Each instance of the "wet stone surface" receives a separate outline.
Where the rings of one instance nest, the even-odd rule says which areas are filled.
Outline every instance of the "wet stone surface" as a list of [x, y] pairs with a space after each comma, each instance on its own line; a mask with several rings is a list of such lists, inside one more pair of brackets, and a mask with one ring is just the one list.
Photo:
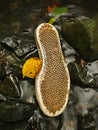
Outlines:
[[[47, 22], [51, 19], [52, 15], [49, 14], [46, 8], [52, 4], [44, 1], [37, 3], [37, 1], [32, 2], [27, 0], [23, 2], [17, 0], [13, 2], [5, 2], [1, 1], [2, 4], [0, 16], [1, 20], [0, 21], [0, 130], [62, 130], [98, 130], [98, 55], [97, 48], [98, 50], [97, 41], [97, 30], [93, 30], [96, 28], [90, 24], [86, 24], [84, 29], [84, 23], [80, 23], [81, 21], [91, 19], [89, 18], [95, 19], [95, 15], [97, 12], [92, 11], [91, 18], [88, 14], [89, 7], [86, 11], [83, 1], [70, 1], [66, 1], [66, 3], [62, 0], [63, 4], [68, 7], [68, 12], [64, 13], [55, 20], [54, 25], [57, 29], [60, 35], [61, 44], [64, 57], [67, 63], [70, 74], [71, 86], [68, 104], [65, 110], [60, 116], [51, 118], [46, 116], [42, 113], [36, 100], [35, 93], [35, 79], [23, 78], [22, 73], [22, 67], [27, 58], [34, 57], [39, 57], [36, 46], [34, 36], [34, 31], [37, 26], [38, 25], [43, 22]], [[93, 47], [94, 53], [90, 53], [90, 49], [88, 49]], [[52, 2], [56, 2], [57, 6], [62, 6], [62, 3], [58, 3], [55, 1]], [[77, 40], [76, 38], [77, 33]]]
[[[25, 36], [21, 36], [21, 38], [13, 36], [14, 37], [8, 37], [4, 39], [1, 43], [1, 45], [7, 49], [12, 52], [20, 59], [22, 59], [27, 55], [35, 50], [36, 48], [35, 42], [33, 37], [29, 36], [23, 35]], [[31, 35], [33, 36], [33, 34]]]

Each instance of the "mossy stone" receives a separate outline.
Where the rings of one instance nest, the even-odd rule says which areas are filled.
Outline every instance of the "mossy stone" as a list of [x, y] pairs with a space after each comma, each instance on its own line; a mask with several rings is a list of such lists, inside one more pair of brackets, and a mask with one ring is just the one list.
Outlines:
[[78, 52], [81, 57], [87, 61], [93, 61], [98, 59], [98, 27], [97, 23], [95, 19], [84, 19], [86, 20], [82, 20], [80, 21], [76, 20], [71, 22], [67, 22], [69, 21], [63, 23], [62, 26], [62, 34], [64, 38], [68, 43], [69, 44]]

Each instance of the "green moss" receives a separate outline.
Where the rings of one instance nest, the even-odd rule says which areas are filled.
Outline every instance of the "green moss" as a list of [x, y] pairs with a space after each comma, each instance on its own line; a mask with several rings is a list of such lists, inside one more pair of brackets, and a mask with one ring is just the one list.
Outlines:
[[89, 19], [87, 20], [83, 20], [80, 22], [84, 27], [87, 31], [88, 34], [90, 38], [90, 41], [91, 39], [93, 43], [94, 37], [94, 33], [96, 26], [96, 21], [93, 19]]
[[65, 22], [62, 28], [62, 34], [66, 41], [80, 54], [80, 56], [86, 60], [90, 59], [89, 58], [89, 54], [90, 55], [92, 51], [91, 47], [90, 38], [85, 27], [78, 21], [74, 21], [76, 22]]

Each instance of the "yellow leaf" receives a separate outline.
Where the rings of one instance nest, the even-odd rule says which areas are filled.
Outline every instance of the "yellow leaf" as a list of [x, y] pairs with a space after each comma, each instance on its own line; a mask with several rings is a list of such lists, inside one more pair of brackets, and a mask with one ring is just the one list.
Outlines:
[[55, 18], [51, 18], [49, 21], [50, 24], [52, 24], [57, 20]]

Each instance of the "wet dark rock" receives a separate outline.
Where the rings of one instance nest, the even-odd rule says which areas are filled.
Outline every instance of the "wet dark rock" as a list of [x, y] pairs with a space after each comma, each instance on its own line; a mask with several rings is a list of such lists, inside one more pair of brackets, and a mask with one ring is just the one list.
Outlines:
[[20, 85], [18, 80], [16, 76], [15, 78], [15, 75], [11, 74], [10, 75], [6, 77], [0, 85], [0, 93], [4, 94], [5, 95], [18, 98], [18, 96], [19, 98], [21, 94], [20, 89]]
[[97, 96], [98, 96], [98, 92], [93, 89], [88, 88], [84, 89], [83, 88], [79, 86], [75, 86], [71, 85], [70, 95], [68, 104], [64, 112], [63, 113], [64, 118], [63, 123], [63, 125], [61, 129], [62, 130], [68, 129], [69, 130], [75, 129], [76, 130], [93, 130], [98, 129], [98, 125], [96, 124], [98, 124], [97, 120], [98, 122], [98, 112], [97, 114], [98, 110], [97, 107], [98, 103]]
[[95, 111], [93, 113], [96, 124], [97, 130], [98, 128], [98, 107], [96, 107]]
[[84, 12], [84, 10], [81, 5], [80, 7], [78, 4], [78, 6], [74, 4], [70, 4], [72, 5], [67, 5], [67, 6], [69, 10], [69, 12], [72, 16], [73, 17], [81, 16]]
[[61, 41], [61, 45], [63, 53], [65, 60], [67, 63], [68, 64], [77, 60], [77, 57], [79, 57], [79, 54], [66, 42], [62, 37], [61, 35], [60, 37]]
[[2, 94], [0, 94], [0, 101], [3, 101], [1, 100], [6, 101], [6, 97]]
[[14, 74], [12, 75], [18, 77], [18, 79], [22, 79], [22, 63], [21, 61], [19, 65], [19, 61], [18, 61], [9, 55], [7, 56], [5, 57], [7, 58], [0, 59], [0, 82], [2, 83], [5, 77], [6, 79], [6, 76], [9, 76], [7, 75]]
[[29, 119], [29, 123], [34, 127], [32, 128], [37, 128], [39, 130], [44, 130], [42, 129], [47, 130], [60, 130], [62, 128], [63, 122], [63, 116], [61, 115], [57, 117], [53, 117], [53, 118], [45, 116], [44, 114], [43, 116], [43, 112], [42, 114], [40, 110], [39, 112], [39, 109], [37, 109], [34, 111], [34, 115]]
[[31, 52], [33, 52], [36, 48], [35, 42], [33, 38], [32, 40], [32, 36], [29, 40], [29, 36], [28, 38], [24, 37], [26, 38], [22, 38], [18, 46], [15, 50], [15, 54], [21, 59], [21, 58], [25, 58], [23, 57], [25, 56]]
[[81, 57], [87, 61], [93, 61], [98, 59], [98, 54], [97, 39], [98, 36], [96, 35], [98, 34], [97, 31], [97, 21], [93, 19], [86, 19], [78, 20], [74, 19], [73, 21], [65, 21], [62, 25], [62, 34], [64, 38], [68, 43], [69, 44], [77, 51], [75, 52], [78, 52]]
[[3, 45], [1, 46], [5, 46], [7, 48], [14, 50], [18, 45], [18, 43], [16, 39], [14, 38], [16, 37], [8, 37], [4, 39], [1, 44]]
[[3, 62], [1, 60], [0, 63], [1, 61], [0, 66], [0, 84], [2, 82], [6, 75], [5, 68], [3, 67], [5, 67]]
[[21, 94], [21, 100], [25, 102], [35, 103], [35, 97], [34, 99], [35, 95], [35, 83], [32, 78], [31, 82], [30, 79], [26, 80], [25, 78], [24, 80], [20, 81], [21, 89], [22, 96]]
[[14, 36], [5, 38], [1, 43], [2, 46], [4, 47], [8, 50], [14, 52], [12, 53], [16, 53], [15, 54], [19, 59], [23, 59], [25, 56], [31, 52], [33, 52], [36, 48], [35, 42], [33, 37], [33, 33], [32, 36], [26, 35], [22, 36], [19, 38], [20, 37], [16, 37]]
[[75, 85], [79, 85], [83, 87], [88, 87], [86, 86], [94, 88], [96, 87], [96, 81], [94, 75], [88, 71], [88, 70], [84, 65], [83, 67], [80, 61], [75, 61], [70, 63], [69, 62], [68, 66], [70, 74], [71, 80], [71, 82]]
[[25, 103], [15, 99], [11, 99], [6, 101], [1, 101], [0, 104], [0, 120], [6, 122], [11, 122], [20, 121], [25, 119], [29, 119], [31, 115], [32, 117], [34, 110], [34, 105], [30, 103]]
[[11, 123], [0, 123], [0, 129], [3, 130], [7, 130], [5, 129], [10, 130], [17, 130], [15, 129], [20, 130], [33, 130], [31, 125], [26, 121], [28, 120], [23, 121], [25, 120], [17, 122], [13, 123], [15, 122]]
[[1, 43], [0, 45], [0, 58], [2, 58], [6, 53], [7, 52], [5, 48], [1, 46]]
[[19, 63], [15, 64], [11, 64], [10, 70], [11, 69], [12, 70], [12, 74], [15, 75], [20, 81], [23, 77], [22, 72], [22, 63], [18, 64]]
[[87, 71], [93, 75], [95, 79], [96, 85], [95, 84], [96, 88], [97, 91], [98, 87], [98, 60], [95, 61], [90, 63], [89, 63], [86, 65]]
[[[54, 24], [57, 29], [60, 35], [63, 53], [69, 69], [71, 81], [71, 85], [70, 94], [67, 106], [64, 112], [60, 116], [51, 118], [46, 116], [42, 113], [36, 100], [35, 93], [35, 79], [24, 78], [23, 80], [22, 73], [22, 68], [24, 61], [29, 58], [34, 57], [38, 57], [37, 49], [34, 38], [34, 33], [36, 26], [43, 22], [48, 22], [50, 18], [47, 11], [48, 2], [44, 0], [39, 2], [37, 1], [32, 2], [29, 0], [25, 0], [23, 3], [21, 0], [15, 1], [5, 2], [6, 6], [0, 8], [1, 11], [0, 16], [1, 20], [0, 21], [0, 78], [0, 130], [36, 130], [73, 130], [93, 130], [98, 129], [98, 67], [98, 44], [97, 46], [98, 38], [98, 31], [96, 21], [85, 16], [83, 8], [79, 4], [80, 0], [79, 1], [75, 0], [74, 1], [68, 0], [67, 3], [76, 1], [77, 5], [73, 4], [67, 4], [68, 12], [58, 18]], [[41, 2], [41, 5], [38, 4]], [[63, 34], [64, 40], [62, 37]]]
[[97, 60], [93, 62], [89, 62], [86, 66], [88, 71], [94, 75], [98, 75], [98, 60]]
[[3, 70], [5, 74], [5, 77], [10, 74], [11, 74], [12, 70], [10, 69], [11, 65], [6, 59], [1, 59], [1, 69], [3, 66]]
[[97, 101], [98, 92], [93, 89], [87, 88], [84, 89], [78, 86], [74, 86], [74, 92], [73, 90], [74, 94], [74, 99], [76, 100], [75, 107], [77, 114], [79, 114], [83, 116], [87, 114], [88, 114], [90, 109], [95, 110], [98, 105], [98, 99]]
[[71, 129], [80, 130], [93, 130], [98, 129], [97, 125], [98, 115], [97, 111], [98, 99], [97, 101], [98, 92], [93, 89], [88, 88], [84, 89], [78, 86], [72, 86], [75, 87], [71, 89], [71, 91], [69, 101], [67, 107], [64, 112], [63, 115], [64, 113], [64, 122], [63, 126], [61, 130], [66, 130], [64, 129], [73, 130]]
[[93, 112], [92, 111], [90, 112], [84, 116], [79, 115], [78, 118], [78, 130], [93, 130], [98, 129], [96, 127], [96, 123], [94, 117], [93, 116]]
[[96, 84], [96, 88], [98, 88], [98, 74], [96, 75], [95, 76]]
[[70, 130], [75, 129], [73, 130], [77, 130], [77, 119], [76, 110], [75, 112], [73, 101], [71, 104], [70, 102], [63, 113], [63, 124], [61, 130], [66, 130], [66, 129]]

